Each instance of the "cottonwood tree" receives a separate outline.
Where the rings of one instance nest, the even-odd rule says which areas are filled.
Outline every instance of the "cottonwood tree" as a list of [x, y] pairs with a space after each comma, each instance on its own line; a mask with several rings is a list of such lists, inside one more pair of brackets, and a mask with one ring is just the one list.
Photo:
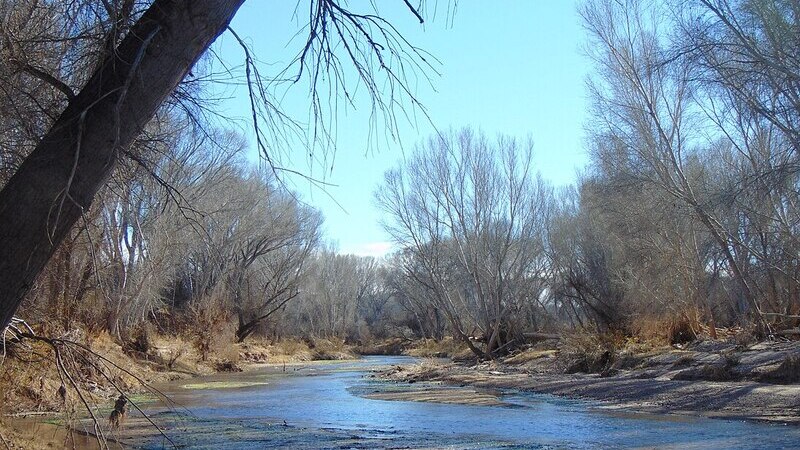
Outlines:
[[756, 288], [747, 273], [746, 260], [741, 257], [748, 251], [718, 215], [714, 204], [706, 202], [688, 171], [687, 164], [698, 144], [697, 123], [692, 100], [691, 67], [689, 60], [683, 59], [668, 60], [663, 30], [659, 26], [660, 22], [640, 1], [633, 0], [622, 3], [607, 1], [586, 3], [581, 12], [596, 45], [593, 56], [598, 65], [600, 75], [591, 86], [595, 101], [593, 129], [596, 158], [619, 174], [657, 187], [684, 205], [712, 237], [725, 258], [727, 268], [749, 305], [752, 316], [760, 326], [767, 328]]
[[[376, 194], [377, 201], [387, 215], [386, 229], [400, 245], [411, 251], [424, 270], [418, 281], [429, 289], [429, 297], [448, 319], [452, 331], [480, 357], [493, 357], [522, 342], [522, 325], [514, 322], [528, 305], [538, 302], [546, 283], [547, 262], [544, 251], [543, 234], [550, 208], [551, 194], [549, 187], [532, 171], [532, 143], [521, 144], [513, 139], [501, 137], [495, 143], [467, 129], [458, 133], [436, 136], [418, 148], [404, 165], [387, 173], [382, 187]], [[480, 332], [479, 338], [486, 343], [482, 348], [470, 338], [475, 334], [470, 327]]]
[[374, 257], [363, 257], [358, 271], [363, 287], [356, 307], [359, 327], [357, 331], [358, 338], [364, 340], [393, 337], [398, 330], [397, 323], [401, 320], [398, 316], [398, 306], [389, 283], [392, 270], [384, 263], [379, 263]]
[[236, 200], [248, 204], [245, 214], [237, 214], [228, 230], [233, 236], [226, 249], [228, 272], [226, 277], [227, 291], [231, 298], [238, 321], [236, 337], [240, 343], [263, 322], [289, 301], [299, 294], [304, 266], [319, 242], [322, 219], [318, 211], [300, 203], [292, 196], [273, 189], [253, 174], [243, 187], [250, 192], [236, 192]]
[[[621, 277], [615, 260], [620, 257], [615, 254], [616, 247], [611, 243], [609, 230], [604, 225], [606, 218], [591, 201], [592, 188], [589, 180], [579, 180], [580, 190], [571, 189], [561, 194], [558, 204], [548, 228], [548, 251], [552, 266], [553, 285], [551, 295], [555, 314], [572, 324], [584, 328], [596, 327], [601, 330], [623, 327], [626, 322], [624, 301], [626, 291], [622, 288]], [[600, 202], [605, 206], [606, 197], [601, 197]]]
[[699, 80], [715, 94], [721, 108], [736, 109], [728, 118], [756, 116], [775, 128], [774, 132], [783, 136], [786, 141], [774, 150], [796, 154], [800, 151], [800, 64], [796, 56], [800, 48], [800, 41], [796, 34], [800, 16], [796, 2], [783, 0], [692, 0], [681, 4], [685, 9], [681, 14], [678, 52], [689, 56]]
[[281, 313], [279, 321], [280, 334], [311, 338], [319, 337], [330, 338], [334, 337], [354, 343], [371, 340], [375, 336], [386, 336], [390, 318], [390, 296], [383, 278], [383, 271], [374, 258], [339, 254], [330, 246], [321, 246], [310, 256], [305, 268], [303, 284], [297, 299], [288, 304]]
[[442, 311], [436, 306], [436, 302], [428, 296], [435, 295], [432, 287], [422, 280], [426, 279], [424, 265], [416, 259], [414, 252], [409, 249], [402, 249], [390, 258], [391, 270], [387, 281], [393, 297], [397, 302], [410, 317], [408, 324], [409, 328], [419, 337], [443, 340], [447, 326], [447, 322]]
[[[78, 220], [89, 210], [92, 200], [113, 171], [117, 163], [169, 95], [188, 74], [207, 48], [226, 28], [244, 0], [217, 1], [159, 0], [141, 3], [127, 0], [103, 2], [71, 2], [52, 23], [47, 22], [48, 11], [30, 7], [21, 14], [3, 14], [6, 25], [11, 16], [15, 27], [3, 27], [3, 53], [16, 68], [2, 75], [16, 76], [17, 71], [42, 82], [62, 96], [58, 101], [38, 129], [48, 130], [34, 138], [35, 146], [28, 154], [7, 152], [15, 159], [8, 165], [14, 173], [0, 192], [0, 325], [7, 325], [39, 273]], [[308, 37], [290, 68], [275, 80], [307, 77], [312, 95], [312, 111], [318, 125], [310, 135], [331, 142], [321, 97], [342, 95], [353, 103], [352, 81], [368, 87], [375, 116], [396, 124], [393, 111], [407, 99], [412, 105], [417, 103], [405, 80], [410, 70], [429, 66], [425, 55], [402, 38], [395, 28], [377, 14], [356, 14], [332, 0], [309, 3]], [[253, 56], [246, 54], [247, 76], [258, 146], [270, 163], [274, 155], [266, 137], [270, 133], [280, 134], [281, 123], [294, 124], [275, 109], [267, 88], [268, 79], [258, 76]], [[32, 17], [36, 26], [58, 28], [69, 36], [52, 42], [55, 48], [67, 41], [78, 44], [66, 50], [54, 49], [44, 68], [21, 56], [27, 52], [11, 32], [23, 28]], [[406, 1], [406, 6], [422, 21], [419, 10]], [[63, 61], [81, 63], [64, 71]], [[384, 79], [392, 89], [383, 90], [380, 79]], [[38, 4], [21, 2], [19, 8]], [[75, 77], [60, 79], [65, 72]], [[81, 58], [68, 58], [77, 53]]]
[[798, 230], [797, 197], [800, 132], [798, 128], [798, 107], [800, 103], [800, 66], [795, 56], [800, 46], [800, 40], [794, 31], [798, 25], [798, 11], [795, 2], [779, 1], [699, 0], [686, 3], [687, 8], [680, 18], [681, 42], [676, 51], [692, 62], [693, 78], [697, 80], [697, 101], [722, 136], [716, 144], [722, 166], [718, 182], [726, 184], [731, 226], [741, 229], [736, 238], [760, 267], [752, 275], [772, 317], [789, 318], [800, 310], [796, 300], [798, 277], [794, 255], [798, 247]]

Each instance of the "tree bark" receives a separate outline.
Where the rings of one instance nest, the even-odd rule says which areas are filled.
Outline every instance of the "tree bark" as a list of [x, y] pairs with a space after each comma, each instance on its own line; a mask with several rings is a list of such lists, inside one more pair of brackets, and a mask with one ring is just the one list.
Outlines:
[[244, 0], [155, 0], [114, 52], [99, 67], [81, 91], [70, 102], [48, 132], [0, 193], [0, 314], [3, 328], [7, 326], [22, 300], [52, 255], [81, 216], [89, 207], [96, 193], [111, 173], [121, 152], [131, 144], [162, 103], [208, 47], [224, 30]]

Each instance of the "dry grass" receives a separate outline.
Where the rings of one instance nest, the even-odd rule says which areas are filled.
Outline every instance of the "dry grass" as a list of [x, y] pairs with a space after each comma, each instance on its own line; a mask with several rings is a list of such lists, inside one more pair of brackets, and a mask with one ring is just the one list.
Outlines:
[[412, 346], [403, 352], [406, 355], [416, 357], [445, 357], [456, 358], [465, 355], [473, 354], [465, 344], [450, 337], [438, 341], [431, 339], [426, 339], [415, 342]]
[[577, 333], [563, 338], [560, 351], [567, 363], [565, 373], [604, 373], [610, 369], [618, 354], [628, 344], [628, 339], [620, 333]]
[[314, 355], [313, 360], [343, 360], [356, 359], [357, 356], [353, 349], [353, 347], [345, 343], [344, 339], [334, 338], [330, 338], [326, 339], [315, 339], [313, 345]]
[[695, 309], [690, 309], [684, 312], [654, 316], [646, 316], [636, 319], [631, 327], [633, 336], [640, 342], [649, 344], [655, 346], [660, 346], [678, 344], [682, 344], [696, 340], [703, 327], [701, 323], [699, 311]]
[[241, 345], [241, 351], [245, 360], [257, 362], [277, 363], [278, 364], [285, 363], [304, 362], [318, 360], [340, 360], [357, 359], [357, 354], [353, 351], [353, 347], [345, 343], [343, 339], [331, 338], [322, 338], [306, 341], [295, 339], [284, 339], [276, 342], [252, 341]]
[[150, 356], [152, 361], [156, 363], [155, 369], [164, 372], [176, 372], [188, 374], [205, 374], [213, 372], [213, 363], [217, 358], [215, 354], [210, 353], [206, 356], [209, 361], [203, 363], [201, 354], [194, 342], [194, 338], [190, 336], [172, 335], [157, 335], [151, 334], [151, 338], [152, 346]]
[[369, 342], [359, 345], [356, 349], [358, 354], [365, 355], [403, 355], [407, 348], [413, 344], [413, 341], [403, 338], [389, 338], [382, 340]]
[[265, 345], [267, 356], [267, 362], [274, 363], [283, 363], [296, 362], [313, 361], [314, 352], [309, 348], [308, 344], [298, 339], [285, 339], [277, 342]]
[[[99, 406], [111, 404], [118, 395], [117, 387], [127, 393], [143, 392], [145, 388], [136, 377], [149, 383], [166, 379], [166, 375], [156, 370], [156, 366], [152, 361], [133, 357], [107, 333], [101, 332], [88, 336], [81, 332], [73, 331], [66, 338], [86, 347], [101, 357], [73, 351], [66, 347], [61, 350], [63, 359], [68, 362], [67, 369], [88, 403]], [[82, 413], [84, 407], [68, 378], [63, 381], [56, 370], [55, 358], [51, 347], [39, 341], [31, 341], [24, 347], [18, 344], [5, 360], [0, 368], [0, 382], [5, 387], [0, 397], [0, 408], [5, 412], [45, 411], [62, 413], [69, 417]], [[135, 377], [127, 372], [136, 373]]]

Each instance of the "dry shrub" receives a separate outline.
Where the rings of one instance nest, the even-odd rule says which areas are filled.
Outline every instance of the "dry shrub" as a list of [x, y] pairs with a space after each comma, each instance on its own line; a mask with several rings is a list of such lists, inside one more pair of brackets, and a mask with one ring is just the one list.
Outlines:
[[700, 316], [696, 309], [691, 309], [687, 311], [678, 313], [669, 313], [658, 316], [647, 316], [636, 319], [630, 328], [634, 337], [636, 337], [640, 342], [644, 342], [654, 346], [684, 344], [696, 340], [698, 336], [698, 332], [701, 328]]
[[264, 363], [270, 360], [268, 348], [270, 344], [267, 341], [260, 337], [252, 337], [246, 342], [237, 343], [240, 362], [241, 361], [256, 363]]
[[174, 368], [179, 358], [181, 358], [186, 352], [186, 348], [184, 345], [180, 345], [173, 348], [170, 348], [167, 353], [165, 362], [167, 367], [170, 372]]
[[561, 351], [567, 362], [565, 373], [575, 373], [579, 372], [608, 374], [616, 358], [619, 351], [625, 347], [627, 340], [623, 334], [618, 332], [608, 332], [606, 333], [576, 333], [563, 339]]
[[151, 336], [151, 325], [144, 323], [136, 326], [129, 334], [129, 338], [124, 341], [123, 349], [126, 353], [146, 358], [152, 349], [153, 348]]
[[229, 360], [222, 360], [215, 363], [214, 367], [217, 372], [241, 372], [244, 370], [239, 367], [237, 363]]
[[738, 345], [748, 346], [756, 343], [760, 341], [760, 334], [755, 325], [751, 324], [744, 327], [733, 329], [732, 334], [733, 341]]
[[218, 296], [212, 295], [190, 307], [189, 313], [192, 326], [190, 328], [194, 343], [202, 361], [207, 361], [211, 353], [227, 358], [233, 358], [238, 359], [238, 351], [233, 344], [235, 340], [234, 326], [231, 322], [229, 314], [223, 306], [223, 300]]

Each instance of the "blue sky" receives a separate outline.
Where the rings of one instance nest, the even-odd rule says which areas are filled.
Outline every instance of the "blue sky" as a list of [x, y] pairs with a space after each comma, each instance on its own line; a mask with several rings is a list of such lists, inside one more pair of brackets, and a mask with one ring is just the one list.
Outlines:
[[[583, 126], [586, 119], [585, 79], [592, 67], [581, 50], [587, 39], [573, 0], [523, 0], [496, 2], [460, 0], [453, 21], [448, 22], [440, 10], [437, 18], [420, 25], [404, 7], [402, 0], [379, 0], [380, 14], [393, 22], [408, 40], [436, 56], [441, 64], [435, 67], [442, 75], [433, 77], [434, 90], [422, 83], [414, 87], [434, 124], [428, 123], [419, 113], [415, 124], [401, 123], [400, 143], [384, 140], [377, 146], [369, 145], [368, 104], [364, 102], [354, 110], [340, 111], [338, 116], [337, 145], [333, 169], [329, 171], [317, 163], [309, 165], [308, 154], [301, 148], [292, 149], [282, 156], [282, 165], [310, 174], [336, 186], [327, 189], [329, 195], [311, 187], [299, 177], [287, 176], [292, 186], [309, 203], [324, 212], [326, 238], [338, 244], [339, 252], [380, 256], [390, 249], [389, 238], [379, 226], [380, 212], [374, 205], [373, 193], [380, 183], [386, 170], [398, 164], [415, 143], [429, 136], [434, 130], [470, 126], [490, 135], [501, 133], [523, 138], [531, 136], [535, 144], [535, 163], [542, 176], [556, 185], [570, 184], [587, 161], [583, 143]], [[231, 25], [251, 45], [264, 74], [286, 65], [302, 44], [302, 35], [292, 40], [299, 27], [300, 18], [293, 16], [295, 2], [286, 0], [252, 0], [245, 3]], [[219, 87], [220, 95], [228, 99], [220, 104], [222, 114], [228, 117], [253, 140], [246, 121], [249, 115], [246, 90], [241, 87]], [[299, 84], [281, 97], [281, 107], [302, 120], [308, 116], [308, 89]], [[230, 66], [242, 63], [242, 53], [229, 34], [215, 43], [215, 49]], [[351, 10], [359, 10], [361, 1], [351, 2]], [[440, 0], [438, 7], [447, 6], [447, 0]]]

